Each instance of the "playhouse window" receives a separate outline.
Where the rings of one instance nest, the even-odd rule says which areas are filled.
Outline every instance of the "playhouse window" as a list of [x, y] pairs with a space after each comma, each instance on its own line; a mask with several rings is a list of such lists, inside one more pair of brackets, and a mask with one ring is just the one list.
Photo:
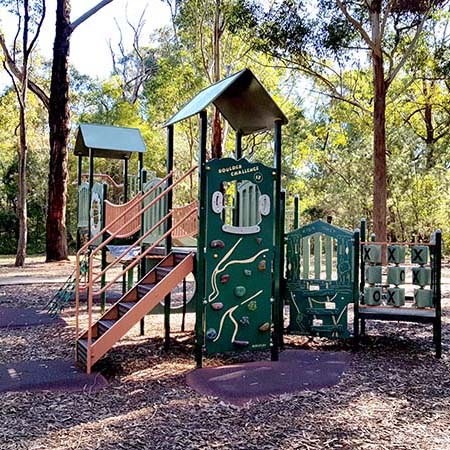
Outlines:
[[257, 225], [261, 222], [261, 214], [259, 210], [259, 199], [261, 195], [260, 191], [257, 185], [249, 181], [235, 181], [222, 183], [221, 190], [224, 194], [222, 217], [224, 224], [242, 227], [249, 227]]

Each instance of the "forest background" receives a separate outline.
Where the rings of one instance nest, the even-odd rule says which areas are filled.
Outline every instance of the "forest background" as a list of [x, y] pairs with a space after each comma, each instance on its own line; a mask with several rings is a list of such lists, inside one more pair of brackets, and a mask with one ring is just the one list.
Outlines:
[[[144, 22], [152, 13], [152, 2], [142, 2], [142, 17], [111, 30], [110, 52], [113, 70], [103, 79], [90, 76], [70, 65], [70, 97], [71, 131], [68, 165], [68, 188], [66, 226], [69, 246], [73, 249], [76, 235], [76, 161], [72, 151], [75, 131], [79, 122], [96, 123], [140, 128], [148, 150], [144, 158], [145, 167], [157, 175], [164, 175], [166, 152], [164, 122], [200, 90], [217, 80], [249, 67], [273, 96], [290, 121], [283, 131], [283, 187], [287, 190], [288, 211], [292, 211], [294, 195], [299, 194], [302, 224], [332, 215], [334, 224], [350, 229], [357, 227], [361, 217], [367, 218], [371, 230], [374, 217], [374, 174], [378, 147], [386, 159], [386, 206], [385, 221], [389, 240], [427, 239], [434, 229], [441, 228], [446, 242], [450, 232], [450, 151], [449, 147], [450, 109], [448, 3], [432, 1], [342, 1], [336, 0], [263, 2], [240, 0], [164, 0], [172, 18], [168, 25], [150, 34], [144, 32]], [[28, 231], [28, 253], [43, 253], [46, 247], [47, 181], [49, 174], [49, 116], [44, 104], [30, 91], [27, 96], [26, 113], [28, 144], [26, 192]], [[20, 154], [20, 105], [13, 85], [8, 85], [0, 93], [0, 254], [16, 253], [19, 234], [18, 206]], [[180, 174], [197, 161], [197, 119], [193, 118], [176, 127], [175, 170]], [[385, 149], [374, 143], [379, 117], [373, 113], [378, 97], [374, 80], [374, 60], [380, 54], [385, 98]], [[44, 57], [38, 45], [30, 54], [29, 77], [50, 91], [52, 60]], [[244, 155], [271, 164], [273, 157], [269, 134], [265, 133], [244, 140]], [[112, 160], [97, 160], [96, 172], [108, 173], [118, 182], [122, 182], [122, 166]], [[223, 123], [219, 132], [224, 156], [233, 154], [234, 133]], [[177, 194], [179, 204], [191, 201], [192, 189], [188, 187]], [[1, 7], [23, 6], [23, 2], [0, 0]], [[3, 52], [3, 71], [9, 69]], [[292, 217], [288, 213], [287, 228], [292, 227]], [[213, 155], [215, 140], [211, 135], [210, 144]], [[117, 10], [116, 15], [126, 16], [126, 11]], [[24, 52], [18, 45], [17, 59]], [[130, 171], [137, 171], [137, 164], [131, 164]], [[95, 22], [100, 16], [93, 15], [89, 20]], [[132, 37], [129, 46], [124, 35]], [[378, 29], [373, 25], [378, 16]], [[45, 2], [36, 0], [37, 7]], [[108, 8], [115, 8], [113, 0]]]

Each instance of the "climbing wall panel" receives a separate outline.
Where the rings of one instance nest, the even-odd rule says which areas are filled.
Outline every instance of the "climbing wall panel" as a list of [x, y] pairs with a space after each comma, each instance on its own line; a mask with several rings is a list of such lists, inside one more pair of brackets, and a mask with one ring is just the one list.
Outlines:
[[212, 160], [206, 164], [207, 182], [207, 201], [206, 246], [204, 250], [206, 296], [204, 322], [205, 346], [207, 353], [214, 353], [232, 351], [269, 349], [271, 341], [273, 279], [272, 274], [274, 254], [274, 191], [275, 171], [261, 164], [227, 158], [219, 160]]

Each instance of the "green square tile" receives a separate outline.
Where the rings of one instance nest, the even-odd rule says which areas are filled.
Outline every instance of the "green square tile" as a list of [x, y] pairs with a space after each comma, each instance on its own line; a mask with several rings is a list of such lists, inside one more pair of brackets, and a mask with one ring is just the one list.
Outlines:
[[428, 263], [429, 257], [429, 247], [427, 246], [414, 246], [412, 247], [411, 248], [411, 263], [416, 264], [423, 265]]
[[387, 247], [387, 257], [388, 263], [397, 264], [401, 264], [405, 262], [405, 258], [406, 248], [405, 246], [392, 245]]

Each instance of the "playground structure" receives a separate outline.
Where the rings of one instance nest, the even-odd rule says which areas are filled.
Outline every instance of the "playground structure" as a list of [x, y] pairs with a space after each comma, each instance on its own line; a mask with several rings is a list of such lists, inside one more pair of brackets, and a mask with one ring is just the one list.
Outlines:
[[[140, 321], [143, 335], [145, 315], [153, 311], [164, 312], [165, 348], [170, 344], [171, 293], [190, 276], [194, 276], [197, 289], [188, 309], [196, 314], [195, 337], [195, 356], [198, 368], [202, 365], [203, 355], [233, 351], [251, 351], [270, 350], [271, 360], [277, 360], [286, 333], [333, 338], [349, 338], [348, 313], [351, 304], [355, 315], [353, 334], [357, 342], [366, 320], [404, 320], [433, 324], [436, 353], [440, 357], [440, 233], [436, 232], [432, 242], [421, 246], [428, 249], [432, 260], [431, 266], [412, 271], [419, 286], [414, 305], [401, 306], [403, 279], [387, 274], [395, 288], [388, 288], [381, 278], [381, 270], [367, 270], [380, 275], [369, 279], [370, 287], [364, 287], [365, 264], [373, 262], [362, 256], [377, 245], [387, 247], [387, 243], [371, 244], [365, 241], [365, 227], [352, 233], [320, 220], [298, 228], [298, 201], [294, 231], [284, 232], [285, 196], [281, 188], [281, 128], [288, 120], [250, 70], [245, 69], [203, 90], [167, 122], [167, 176], [147, 180], [142, 166], [145, 147], [118, 145], [130, 131], [120, 129], [121, 138], [109, 139], [109, 146], [100, 138], [111, 131], [94, 128], [94, 146], [89, 140], [90, 126], [81, 125], [75, 152], [79, 158], [79, 246], [74, 277], [77, 339], [76, 358], [90, 372], [92, 367], [123, 336]], [[199, 165], [176, 178], [174, 174], [174, 124], [195, 115], [199, 116]], [[236, 134], [234, 157], [207, 161], [207, 106], [215, 104]], [[104, 183], [93, 183], [95, 156], [116, 157], [124, 161], [124, 203], [119, 205], [108, 202]], [[242, 142], [244, 136], [273, 129], [274, 141], [274, 167], [245, 159]], [[197, 171], [198, 175], [198, 201], [176, 206], [172, 201], [177, 188]], [[138, 192], [128, 201], [128, 161], [134, 151], [139, 154]], [[120, 279], [124, 289], [115, 302], [96, 319], [93, 313], [94, 299], [100, 298], [104, 309], [107, 296]], [[86, 329], [79, 330], [80, 299], [84, 292], [87, 300], [88, 323]], [[82, 181], [82, 156], [89, 156], [89, 183]], [[187, 237], [197, 239], [197, 247], [182, 247], [173, 243]], [[289, 304], [289, 326], [284, 328], [284, 306]], [[376, 291], [380, 297], [377, 304], [370, 301]], [[137, 283], [132, 279], [135, 268], [138, 272]], [[188, 310], [184, 297], [183, 312]], [[383, 298], [390, 304], [381, 305]], [[419, 246], [411, 243], [413, 251]], [[379, 267], [379, 258], [373, 261]]]

